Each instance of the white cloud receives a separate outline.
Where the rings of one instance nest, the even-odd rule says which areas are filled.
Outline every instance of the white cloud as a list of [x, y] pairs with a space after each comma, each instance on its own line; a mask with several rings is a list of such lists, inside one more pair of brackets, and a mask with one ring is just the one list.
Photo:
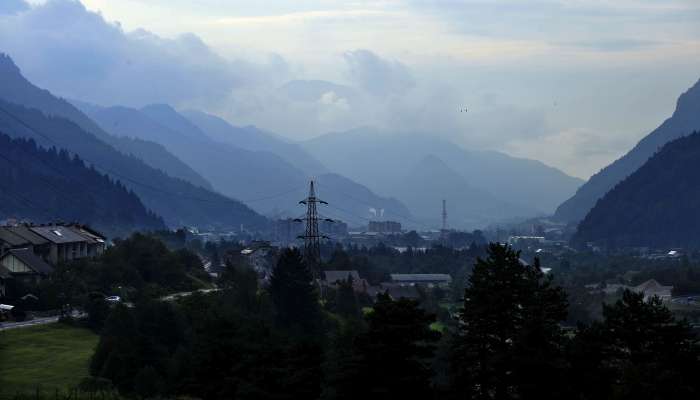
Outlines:
[[496, 149], [539, 159], [582, 177], [594, 172], [652, 129], [671, 112], [677, 95], [697, 80], [700, 55], [700, 4], [695, 0], [536, 0], [394, 1], [286, 0], [271, 2], [200, 0], [82, 0], [88, 9], [75, 0], [32, 0], [33, 8], [27, 11], [18, 0], [0, 0], [0, 51], [8, 52], [32, 81], [63, 96], [106, 104], [138, 105], [163, 101], [177, 106], [201, 108], [220, 115], [237, 124], [252, 124], [299, 139], [370, 124], [388, 131], [418, 131], [446, 137], [466, 147]]
[[142, 29], [125, 32], [118, 23], [109, 23], [99, 14], [89, 11], [79, 2], [68, 0], [54, 0], [5, 20], [0, 26], [0, 49], [9, 53], [30, 79], [65, 96], [103, 104], [141, 105], [156, 102], [166, 102], [178, 105], [192, 103], [205, 104], [226, 98], [233, 89], [277, 76], [284, 81], [287, 65], [280, 57], [271, 57], [267, 64], [255, 64], [240, 60], [227, 60], [216, 54], [196, 35], [189, 33], [182, 34], [172, 39], [166, 39]]

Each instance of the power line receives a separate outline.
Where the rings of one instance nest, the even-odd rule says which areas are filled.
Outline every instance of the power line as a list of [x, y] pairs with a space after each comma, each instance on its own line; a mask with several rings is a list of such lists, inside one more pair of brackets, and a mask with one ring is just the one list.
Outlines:
[[[224, 199], [206, 199], [198, 197], [184, 195], [181, 193], [175, 193], [135, 180], [111, 169], [105, 167], [81, 155], [78, 156], [100, 169], [114, 176], [131, 183], [165, 195], [173, 196], [177, 196], [183, 199], [211, 203], [226, 203], [228, 204], [257, 202], [277, 198], [302, 189], [298, 188], [291, 189], [278, 194], [247, 200], [230, 199], [223, 195], [212, 192]], [[19, 123], [31, 132], [55, 145], [58, 149], [63, 147], [50, 137], [40, 132], [15, 115], [0, 106], [0, 110], [14, 120]]]

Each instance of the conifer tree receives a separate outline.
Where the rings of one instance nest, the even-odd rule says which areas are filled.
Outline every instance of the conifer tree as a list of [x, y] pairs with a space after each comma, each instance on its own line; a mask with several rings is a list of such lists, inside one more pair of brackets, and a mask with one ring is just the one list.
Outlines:
[[451, 362], [451, 376], [456, 398], [498, 399], [521, 398], [557, 398], [556, 384], [564, 371], [563, 346], [564, 337], [558, 323], [566, 317], [566, 296], [561, 288], [553, 286], [550, 278], [542, 274], [538, 260], [531, 267], [520, 260], [520, 253], [500, 244], [490, 244], [487, 259], [477, 259], [464, 296], [464, 305], [460, 315], [460, 329], [454, 340]]

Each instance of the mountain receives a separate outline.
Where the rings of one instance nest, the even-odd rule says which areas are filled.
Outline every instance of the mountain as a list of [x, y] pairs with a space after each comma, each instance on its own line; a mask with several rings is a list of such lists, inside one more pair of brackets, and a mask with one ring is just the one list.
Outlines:
[[296, 204], [298, 195], [293, 200], [276, 198], [258, 200], [290, 188], [303, 188], [306, 181], [306, 174], [273, 153], [261, 151], [251, 151], [212, 139], [189, 120], [168, 105], [158, 104], [136, 109], [121, 106], [102, 108], [89, 114], [103, 129], [118, 137], [132, 137], [155, 142], [160, 144], [203, 176], [221, 193], [244, 201], [257, 200], [250, 204], [255, 209], [262, 213]]
[[416, 211], [416, 215], [424, 221], [435, 222], [441, 218], [442, 199], [447, 200], [447, 210], [450, 226], [473, 229], [482, 227], [490, 222], [534, 214], [534, 210], [511, 204], [483, 190], [476, 188], [469, 184], [465, 178], [447, 165], [444, 161], [433, 155], [428, 155], [406, 171], [404, 177], [392, 185], [392, 192], [397, 194], [406, 201], [409, 208]]
[[[407, 171], [432, 154], [452, 170], [462, 176], [467, 186], [460, 186], [465, 190], [470, 187], [486, 192], [505, 203], [518, 206], [520, 210], [530, 210], [531, 215], [551, 213], [560, 202], [571, 196], [582, 181], [537, 161], [516, 158], [493, 151], [468, 151], [454, 144], [429, 134], [392, 134], [366, 128], [344, 132], [330, 133], [302, 143], [303, 147], [331, 170], [364, 184], [379, 194], [391, 196], [407, 201], [406, 194], [393, 192], [391, 188], [405, 176]], [[477, 203], [476, 199], [464, 204], [457, 204], [460, 200], [447, 198], [448, 204], [464, 209], [465, 215], [473, 214], [486, 205]], [[410, 208], [415, 215], [425, 215], [427, 211]], [[459, 199], [466, 198], [466, 193]]]
[[[31, 137], [41, 146], [62, 148], [79, 155], [82, 159], [121, 182], [134, 191], [148, 208], [164, 218], [165, 222], [171, 226], [193, 225], [203, 227], [217, 226], [222, 227], [241, 226], [267, 228], [267, 220], [243, 204], [180, 179], [171, 177], [164, 172], [149, 165], [140, 159], [120, 151], [100, 138], [111, 140], [111, 136], [71, 104], [54, 96], [48, 91], [37, 88], [25, 79], [9, 57], [0, 56], [0, 100], [0, 118], [0, 130], [13, 137]], [[76, 122], [71, 118], [76, 118], [82, 125]]]
[[263, 131], [253, 126], [237, 127], [218, 117], [196, 110], [186, 110], [181, 113], [210, 137], [217, 141], [230, 144], [250, 151], [269, 151], [279, 156], [289, 163], [299, 168], [307, 174], [314, 175], [328, 172], [326, 168], [317, 160], [310, 155], [298, 144], [285, 141], [271, 133]]
[[[117, 182], [89, 167], [79, 157], [71, 157], [67, 151], [53, 149], [47, 150], [38, 147], [33, 140], [21, 139], [13, 139], [0, 132], [0, 205], [0, 219], [14, 218], [36, 222], [45, 222], [58, 220], [85, 223], [111, 236], [124, 236], [135, 230], [165, 229], [164, 221], [147, 209], [136, 195]], [[77, 186], [87, 190], [74, 190]]]
[[[382, 219], [399, 221], [408, 226], [413, 226], [413, 216], [407, 207], [397, 199], [380, 197], [366, 187], [338, 174], [328, 173], [315, 176], [316, 190], [320, 198], [330, 204], [322, 210], [324, 214], [332, 218], [346, 221], [353, 226], [367, 225], [369, 219]], [[371, 209], [376, 210], [374, 215]]]
[[660, 148], [670, 141], [689, 134], [694, 131], [700, 129], [700, 80], [695, 85], [679, 97], [676, 108], [671, 117], [666, 120], [657, 128], [638, 143], [635, 147], [622, 157], [592, 176], [573, 196], [558, 207], [555, 214], [555, 218], [567, 222], [579, 222], [597, 202], [601, 198], [618, 183], [638, 169]]
[[[159, 143], [204, 175], [222, 193], [246, 200], [250, 206], [262, 213], [278, 216], [295, 216], [299, 211], [298, 202], [306, 193], [310, 176], [273, 152], [266, 150], [265, 141], [252, 137], [259, 134], [254, 130], [236, 128], [218, 118], [199, 112], [188, 112], [208, 130], [203, 129], [169, 106], [161, 104], [147, 106], [140, 110], [126, 107], [115, 107], [87, 109], [91, 117], [105, 130], [116, 136], [122, 137], [131, 136]], [[394, 199], [387, 199], [376, 195], [358, 183], [334, 174], [313, 175], [320, 184], [328, 183], [326, 197], [337, 207], [350, 212], [356, 216], [329, 211], [336, 218], [346, 220], [350, 218], [367, 217], [370, 206], [394, 211], [410, 218], [410, 214], [404, 205]], [[267, 142], [274, 150], [287, 146], [299, 155], [313, 162], [318, 163], [305, 154], [299, 146], [285, 143], [277, 139], [267, 138]], [[248, 150], [234, 145], [237, 136], [248, 139], [247, 146], [264, 150]], [[338, 195], [336, 191], [347, 193], [350, 197]]]
[[578, 230], [573, 239], [577, 243], [596, 242], [608, 247], [645, 246], [656, 248], [683, 247], [695, 249], [700, 248], [700, 182], [700, 132], [670, 142], [638, 169], [618, 184], [599, 200], [578, 226]]
[[117, 138], [108, 134], [86, 115], [69, 102], [33, 85], [25, 78], [9, 56], [0, 53], [0, 98], [12, 103], [18, 104], [37, 109], [48, 115], [60, 116], [72, 121], [85, 131], [94, 135], [104, 142], [125, 154], [131, 154], [142, 160], [151, 167], [162, 170], [170, 176], [186, 180], [197, 186], [211, 189], [211, 185], [189, 167], [169, 153], [161, 146], [154, 145], [153, 143], [136, 142], [123, 138]]

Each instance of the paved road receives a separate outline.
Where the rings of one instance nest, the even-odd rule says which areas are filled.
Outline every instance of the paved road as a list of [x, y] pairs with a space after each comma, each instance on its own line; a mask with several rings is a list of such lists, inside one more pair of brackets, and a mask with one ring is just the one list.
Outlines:
[[[0, 331], [18, 328], [27, 327], [58, 322], [59, 316], [50, 316], [52, 317], [37, 318], [30, 320], [19, 322], [10, 322], [0, 323]], [[222, 290], [217, 288], [212, 289], [201, 289], [194, 291], [177, 293], [162, 297], [160, 300], [165, 301], [174, 301], [184, 297], [186, 297], [196, 292], [207, 293]], [[74, 312], [73, 314], [73, 318], [81, 318], [85, 317], [85, 314]], [[130, 303], [124, 303], [130, 308], [134, 305]]]
[[222, 289], [214, 288], [212, 289], [201, 289], [194, 291], [177, 293], [166, 296], [160, 298], [160, 300], [165, 301], [172, 301], [176, 300], [180, 298], [189, 296], [192, 294], [197, 292], [202, 293], [208, 293], [218, 291]]
[[50, 323], [54, 323], [58, 321], [58, 316], [54, 316], [52, 317], [38, 318], [30, 320], [19, 322], [10, 322], [0, 323], [0, 331], [12, 329], [32, 326], [46, 324]]
[[[35, 319], [19, 322], [6, 322], [0, 323], [0, 331], [18, 328], [28, 327], [58, 322], [60, 316], [51, 316], [49, 317], [35, 318]], [[73, 318], [84, 318], [85, 314], [74, 312], [73, 314]]]

